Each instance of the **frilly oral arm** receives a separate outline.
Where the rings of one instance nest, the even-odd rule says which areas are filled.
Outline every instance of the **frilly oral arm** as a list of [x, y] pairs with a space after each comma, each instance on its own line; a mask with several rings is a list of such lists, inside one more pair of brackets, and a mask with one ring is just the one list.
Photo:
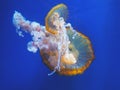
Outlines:
[[16, 11], [15, 12], [13, 16], [13, 22], [17, 29], [21, 29], [27, 32], [30, 32], [34, 30], [39, 31], [41, 30], [41, 28], [40, 24], [36, 22], [32, 22], [28, 20], [25, 19], [22, 15], [22, 14]]

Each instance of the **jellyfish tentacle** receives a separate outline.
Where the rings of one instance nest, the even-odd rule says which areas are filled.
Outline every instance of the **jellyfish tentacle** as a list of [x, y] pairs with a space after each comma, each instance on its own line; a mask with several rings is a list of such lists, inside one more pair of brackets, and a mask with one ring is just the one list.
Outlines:
[[53, 75], [56, 71], [56, 69], [55, 69], [50, 73], [47, 75], [49, 76]]

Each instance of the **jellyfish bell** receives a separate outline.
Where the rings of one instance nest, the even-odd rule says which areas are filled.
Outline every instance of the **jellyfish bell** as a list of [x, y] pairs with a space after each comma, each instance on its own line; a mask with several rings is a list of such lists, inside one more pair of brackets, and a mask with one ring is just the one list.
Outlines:
[[[69, 40], [63, 40], [63, 43], [57, 45], [56, 43], [62, 42], [58, 40], [55, 44], [54, 42], [53, 45], [49, 47], [49, 49], [42, 49], [41, 48], [40, 53], [43, 59], [43, 61], [52, 71], [53, 69], [52, 75], [55, 71], [56, 72], [63, 75], [74, 75], [83, 73], [89, 66], [94, 58], [92, 47], [90, 41], [87, 36], [84, 35], [79, 32], [78, 32], [68, 25], [66, 28], [65, 23], [61, 22], [59, 18], [67, 19], [66, 18], [67, 12], [67, 8], [64, 4], [60, 4], [56, 6], [52, 8], [52, 9], [48, 14], [46, 18], [46, 30], [51, 33], [56, 35], [56, 39], [57, 37], [58, 39], [64, 35], [63, 38], [67, 39]], [[59, 49], [61, 50], [60, 53], [58, 49], [57, 49], [60, 45], [61, 48]], [[62, 34], [58, 35], [61, 31], [62, 33]], [[57, 65], [59, 68], [56, 69]], [[59, 57], [60, 55], [60, 60], [58, 59]], [[59, 29], [61, 30], [60, 32], [59, 31], [58, 33]], [[62, 28], [58, 28], [61, 26]], [[50, 49], [51, 47], [53, 49]], [[67, 43], [69, 44], [66, 44]], [[64, 51], [66, 52], [63, 52]]]

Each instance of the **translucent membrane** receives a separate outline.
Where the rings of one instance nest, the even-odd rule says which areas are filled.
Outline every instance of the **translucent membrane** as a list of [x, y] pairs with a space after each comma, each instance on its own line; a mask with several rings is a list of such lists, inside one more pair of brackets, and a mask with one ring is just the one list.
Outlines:
[[[54, 71], [48, 75], [50, 75], [56, 72], [56, 70], [59, 74], [70, 75], [74, 75], [83, 73], [90, 64], [92, 61], [94, 57], [92, 48], [89, 38], [84, 35], [80, 33], [75, 30], [70, 26], [67, 23], [66, 27], [65, 24], [63, 27], [65, 27], [66, 32], [62, 33], [66, 35], [63, 35], [68, 39], [70, 43], [68, 44], [66, 44], [66, 50], [69, 50], [66, 52], [62, 55], [61, 56], [59, 52], [49, 51], [45, 53], [43, 52], [45, 51], [41, 51], [41, 54], [43, 58], [43, 62], [51, 69]], [[46, 18], [46, 28], [48, 31], [49, 32], [53, 34], [57, 34], [62, 31], [58, 29], [57, 26], [58, 25], [60, 24], [54, 25], [53, 24], [54, 22], [57, 18], [52, 19], [54, 15], [58, 16], [58, 18], [63, 17], [65, 19], [66, 19], [67, 11], [67, 7], [65, 5], [61, 4], [59, 5], [58, 5], [52, 8], [50, 12], [48, 14]], [[52, 59], [52, 61], [50, 61], [49, 62], [48, 57], [51, 57], [53, 55], [55, 58]], [[58, 66], [61, 69], [59, 70], [54, 68], [57, 68], [54, 65]], [[56, 64], [56, 60], [58, 60], [58, 62], [61, 62], [57, 64], [60, 64], [58, 65]], [[56, 59], [59, 57], [59, 55], [61, 60], [60, 60]], [[62, 42], [65, 43], [69, 43], [66, 41]], [[57, 53], [55, 55], [55, 57], [53, 53]], [[60, 46], [61, 48], [59, 49], [62, 49], [61, 45]], [[58, 37], [60, 37], [59, 34]], [[63, 29], [65, 28], [61, 28]], [[52, 62], [54, 63], [51, 63]]]

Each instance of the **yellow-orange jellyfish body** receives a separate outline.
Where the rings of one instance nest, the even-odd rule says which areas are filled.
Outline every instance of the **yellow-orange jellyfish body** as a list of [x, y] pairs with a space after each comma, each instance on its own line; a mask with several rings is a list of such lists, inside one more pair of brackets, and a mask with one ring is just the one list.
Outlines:
[[[68, 59], [74, 59], [76, 60], [76, 63], [68, 62], [72, 60], [67, 60], [64, 55], [61, 56], [60, 65], [60, 70], [57, 70], [57, 74], [58, 73], [62, 75], [71, 75], [82, 74], [89, 66], [94, 58], [94, 55], [90, 40], [89, 41], [88, 37], [76, 31], [77, 34], [74, 36], [74, 40], [73, 38], [74, 32], [69, 28], [67, 28], [67, 34], [71, 43], [70, 43], [68, 47], [71, 54], [74, 55], [74, 58], [72, 56]], [[60, 4], [60, 5], [54, 7], [48, 14], [46, 18], [46, 27], [47, 31], [48, 31], [53, 34], [56, 34], [57, 32], [52, 24], [50, 20], [51, 19], [51, 15], [55, 13], [56, 12], [62, 16], [63, 18], [67, 17], [63, 14], [66, 14], [67, 8], [64, 4]], [[43, 61], [51, 70], [55, 70], [54, 69], [56, 65], [52, 65], [55, 64], [57, 64], [58, 53], [57, 51], [53, 49], [50, 49], [46, 51], [45, 50], [41, 50], [40, 52], [43, 59]], [[51, 59], [51, 61], [48, 60], [52, 55], [53, 59]]]

